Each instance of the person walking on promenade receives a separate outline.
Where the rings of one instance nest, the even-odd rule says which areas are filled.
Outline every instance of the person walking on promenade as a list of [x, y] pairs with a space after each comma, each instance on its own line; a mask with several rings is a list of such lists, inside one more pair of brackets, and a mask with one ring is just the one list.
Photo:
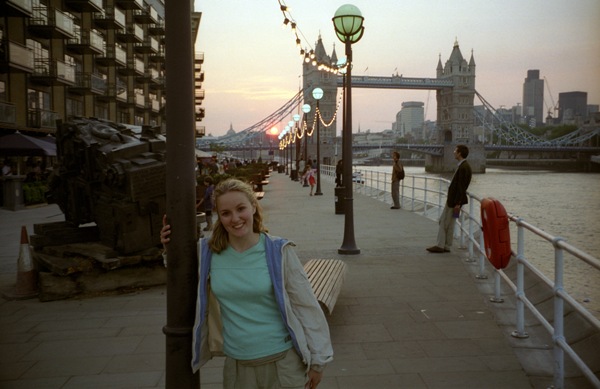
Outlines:
[[213, 200], [214, 186], [212, 177], [208, 176], [204, 178], [203, 183], [205, 187], [204, 196], [196, 205], [197, 212], [204, 203], [204, 211], [207, 224], [203, 231], [208, 231], [212, 229], [213, 224], [212, 215], [212, 211], [214, 207]]
[[439, 253], [450, 252], [454, 237], [454, 233], [455, 219], [459, 217], [461, 206], [468, 203], [467, 190], [471, 180], [472, 172], [470, 165], [466, 159], [470, 151], [466, 145], [458, 144], [454, 151], [454, 156], [459, 162], [448, 189], [446, 205], [443, 210], [439, 222], [439, 227], [437, 239], [437, 245], [427, 248], [426, 250], [433, 253]]
[[[196, 371], [214, 355], [222, 353], [226, 356], [223, 371], [223, 387], [227, 389], [242, 388], [316, 388], [321, 380], [325, 366], [334, 359], [328, 324], [301, 263], [294, 251], [294, 244], [289, 240], [268, 234], [263, 224], [263, 213], [250, 185], [236, 179], [227, 179], [215, 187], [215, 201], [217, 217], [211, 238], [199, 240], [199, 282], [195, 323], [193, 329], [192, 370]], [[166, 252], [170, 241], [171, 228], [165, 214], [161, 231], [161, 241], [165, 250], [165, 264], [168, 265]]]
[[315, 178], [315, 171], [316, 170], [312, 169], [312, 165], [310, 163], [306, 165], [306, 167], [305, 171], [303, 175], [303, 180], [309, 184], [310, 186], [310, 196], [313, 196], [313, 192], [316, 181]]
[[343, 169], [343, 160], [341, 159], [337, 162], [336, 166], [336, 170], [335, 172], [336, 176], [335, 180], [336, 184], [336, 187], [342, 187], [343, 185], [342, 179]]
[[393, 159], [393, 168], [392, 175], [391, 192], [392, 196], [393, 204], [389, 209], [400, 209], [399, 195], [399, 191], [400, 181], [404, 179], [405, 175], [404, 169], [400, 161], [400, 156], [399, 152], [395, 151], [392, 153]]
[[301, 157], [298, 163], [298, 176], [299, 174], [300, 178], [299, 180], [301, 185], [306, 186], [305, 183], [304, 179], [300, 176], [301, 174], [304, 175], [306, 166], [306, 163], [303, 157]]

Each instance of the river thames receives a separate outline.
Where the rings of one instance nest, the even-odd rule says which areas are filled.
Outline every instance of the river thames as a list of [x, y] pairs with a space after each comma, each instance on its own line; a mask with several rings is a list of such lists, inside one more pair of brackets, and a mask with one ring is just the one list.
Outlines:
[[[468, 191], [480, 197], [493, 197], [499, 200], [510, 214], [517, 216], [552, 235], [562, 237], [569, 243], [595, 257], [600, 259], [600, 174], [586, 173], [571, 173], [539, 170], [488, 168], [485, 174], [474, 174]], [[600, 272], [565, 252], [565, 288], [573, 297], [597, 316], [600, 316]], [[526, 258], [550, 278], [554, 278], [554, 256], [552, 246], [542, 242], [526, 239]], [[440, 176], [439, 174], [426, 173], [424, 167], [405, 167], [406, 175], [421, 176]], [[391, 166], [355, 166], [360, 169], [384, 172], [391, 172]], [[516, 253], [516, 228], [511, 233], [511, 243]], [[450, 174], [441, 177], [450, 179]]]

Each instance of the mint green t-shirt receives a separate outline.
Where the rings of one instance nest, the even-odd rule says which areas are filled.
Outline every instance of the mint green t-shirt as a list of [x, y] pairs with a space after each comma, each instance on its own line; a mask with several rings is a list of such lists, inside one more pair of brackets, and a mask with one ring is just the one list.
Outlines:
[[210, 274], [210, 281], [212, 290], [220, 305], [223, 325], [224, 347], [225, 354], [234, 359], [247, 360], [260, 358], [284, 351], [292, 347], [291, 339], [283, 321], [275, 300], [275, 296], [267, 265], [264, 241], [265, 237], [261, 234], [259, 242], [253, 247], [242, 253], [236, 251], [230, 247], [218, 254], [213, 253]]

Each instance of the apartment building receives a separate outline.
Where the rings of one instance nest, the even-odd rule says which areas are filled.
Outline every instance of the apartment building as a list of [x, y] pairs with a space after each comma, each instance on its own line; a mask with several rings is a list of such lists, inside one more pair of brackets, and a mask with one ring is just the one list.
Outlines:
[[[115, 122], [165, 128], [165, 47], [164, 0], [3, 0], [0, 6], [0, 62], [0, 135], [17, 131], [33, 134], [51, 134], [56, 131], [56, 120], [67, 120], [71, 116], [95, 117]], [[204, 92], [201, 88], [204, 75], [201, 69], [203, 54], [195, 55], [196, 88], [198, 92], [196, 96], [197, 120], [201, 120], [204, 114], [201, 108]], [[196, 34], [200, 17], [196, 14]]]

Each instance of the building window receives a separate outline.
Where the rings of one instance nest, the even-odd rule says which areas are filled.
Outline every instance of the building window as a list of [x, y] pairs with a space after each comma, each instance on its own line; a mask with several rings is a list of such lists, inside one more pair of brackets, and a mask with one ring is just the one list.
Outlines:
[[129, 114], [125, 111], [119, 111], [117, 121], [120, 123], [129, 123]]
[[75, 99], [71, 98], [67, 98], [66, 105], [66, 113], [67, 117], [74, 116], [83, 116], [83, 102], [80, 100]]
[[28, 108], [31, 110], [51, 110], [51, 105], [50, 94], [46, 92], [38, 90], [28, 89]]
[[108, 113], [108, 108], [106, 104], [96, 104], [95, 109], [95, 116], [101, 119], [109, 120]]

